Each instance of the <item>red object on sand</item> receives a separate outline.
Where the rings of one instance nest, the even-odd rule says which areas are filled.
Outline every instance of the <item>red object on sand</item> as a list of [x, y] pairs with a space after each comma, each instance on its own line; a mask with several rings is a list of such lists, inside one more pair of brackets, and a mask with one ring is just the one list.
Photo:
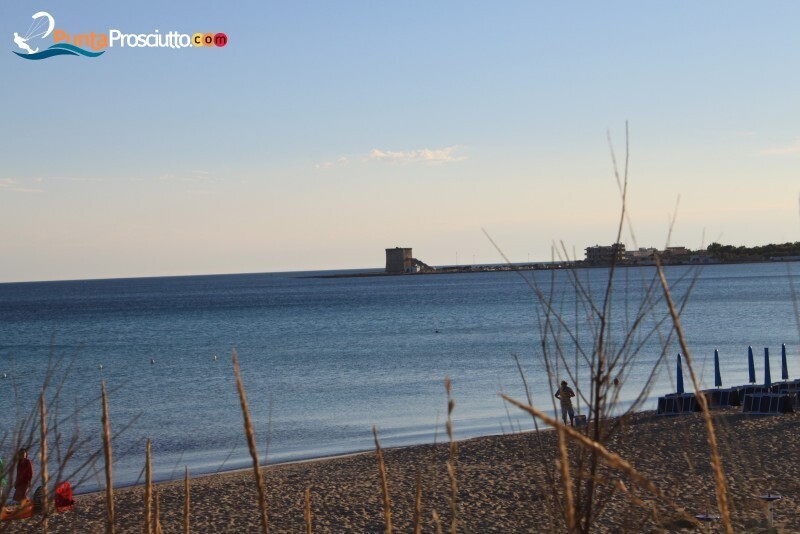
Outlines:
[[11, 506], [4, 506], [0, 514], [0, 520], [4, 521], [29, 518], [32, 514], [32, 502], [26, 498], [19, 505]]
[[[68, 482], [59, 482], [56, 486], [54, 494], [55, 512], [60, 513], [72, 510], [75, 506], [70, 483]], [[29, 518], [33, 515], [33, 504], [31, 500], [25, 499], [18, 505], [6, 506], [2, 507], [0, 514], [0, 520], [4, 521]]]
[[57, 484], [55, 491], [55, 508], [58, 513], [74, 509], [74, 502], [71, 487], [69, 482], [61, 482]]

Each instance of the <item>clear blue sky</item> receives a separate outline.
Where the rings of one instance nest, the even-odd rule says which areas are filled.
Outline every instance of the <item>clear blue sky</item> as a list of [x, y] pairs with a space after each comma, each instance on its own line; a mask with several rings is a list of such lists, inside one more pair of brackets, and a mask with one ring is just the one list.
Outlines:
[[[630, 209], [636, 237], [625, 236], [628, 246], [663, 246], [677, 197], [681, 198], [672, 244], [694, 247], [714, 241], [749, 245], [800, 240], [800, 71], [798, 67], [800, 4], [793, 2], [387, 2], [192, 2], [47, 0], [0, 4], [0, 185], [0, 281], [381, 267], [384, 247], [411, 246], [418, 258], [432, 264], [497, 262], [499, 257], [481, 231], [485, 227], [513, 261], [549, 260], [551, 243], [563, 240], [569, 249], [613, 241], [620, 206], [605, 133], [610, 131], [621, 158], [626, 119], [631, 129]], [[98, 59], [64, 56], [29, 62], [14, 56], [13, 32], [25, 32], [33, 12], [47, 10], [66, 32], [225, 32], [230, 45], [219, 49], [110, 49]]]

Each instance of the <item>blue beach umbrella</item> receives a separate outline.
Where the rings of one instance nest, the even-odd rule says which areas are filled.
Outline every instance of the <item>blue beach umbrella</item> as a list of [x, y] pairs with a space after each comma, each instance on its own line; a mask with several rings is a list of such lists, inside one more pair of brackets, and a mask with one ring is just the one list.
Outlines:
[[714, 373], [715, 387], [719, 388], [722, 386], [722, 382], [720, 370], [719, 358], [719, 354], [718, 349], [715, 349], [714, 356]]
[[680, 352], [677, 357], [677, 394], [684, 394], [684, 385], [682, 368], [681, 361], [681, 357]]
[[765, 381], [764, 385], [767, 387], [771, 386], [771, 377], [769, 361], [769, 350], [766, 346], [764, 350], [765, 364]]
[[785, 344], [782, 344], [782, 380], [788, 380], [789, 378], [788, 367], [787, 363], [786, 348]]
[[753, 353], [751, 345], [748, 348], [748, 359], [749, 381], [750, 384], [755, 384], [756, 380], [754, 361]]

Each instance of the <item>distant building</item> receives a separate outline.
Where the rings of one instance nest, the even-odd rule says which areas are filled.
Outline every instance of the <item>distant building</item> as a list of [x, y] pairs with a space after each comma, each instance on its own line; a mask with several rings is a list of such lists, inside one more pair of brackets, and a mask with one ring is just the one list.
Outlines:
[[597, 245], [592, 247], [588, 247], [585, 249], [586, 261], [592, 265], [598, 265], [611, 264], [615, 257], [617, 262], [622, 262], [625, 258], [625, 245], [621, 243], [616, 243], [609, 246], [601, 246]]
[[385, 273], [395, 273], [414, 272], [415, 262], [413, 261], [412, 248], [407, 248], [396, 247], [394, 248], [386, 248], [386, 264]]
[[625, 256], [627, 260], [635, 262], [641, 260], [653, 260], [656, 253], [658, 252], [656, 248], [651, 247], [647, 248], [641, 247], [636, 250], [626, 251]]
[[689, 263], [694, 264], [709, 264], [716, 263], [716, 261], [712, 254], [708, 253], [705, 251], [698, 251], [695, 253], [693, 253], [690, 257]]
[[658, 250], [652, 247], [644, 248], [646, 247], [641, 247], [637, 250], [625, 251], [625, 257], [626, 263], [633, 265], [655, 265], [655, 256], [658, 252]]
[[680, 256], [687, 255], [691, 253], [691, 251], [685, 247], [681, 246], [676, 246], [674, 247], [666, 247], [664, 253], [667, 255], [676, 256]]

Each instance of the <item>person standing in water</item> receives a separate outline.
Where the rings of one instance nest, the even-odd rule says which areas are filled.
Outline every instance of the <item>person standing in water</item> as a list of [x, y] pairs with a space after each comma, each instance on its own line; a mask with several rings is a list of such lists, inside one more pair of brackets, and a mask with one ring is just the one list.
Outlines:
[[16, 475], [15, 479], [13, 501], [20, 502], [28, 498], [28, 493], [30, 490], [33, 477], [33, 466], [31, 461], [27, 455], [27, 451], [24, 447], [19, 450]]
[[575, 393], [568, 385], [566, 381], [562, 381], [559, 390], [555, 393], [555, 397], [559, 399], [561, 404], [562, 420], [566, 426], [567, 416], [569, 416], [570, 426], [574, 426], [574, 410], [572, 404], [572, 397], [575, 397]]

